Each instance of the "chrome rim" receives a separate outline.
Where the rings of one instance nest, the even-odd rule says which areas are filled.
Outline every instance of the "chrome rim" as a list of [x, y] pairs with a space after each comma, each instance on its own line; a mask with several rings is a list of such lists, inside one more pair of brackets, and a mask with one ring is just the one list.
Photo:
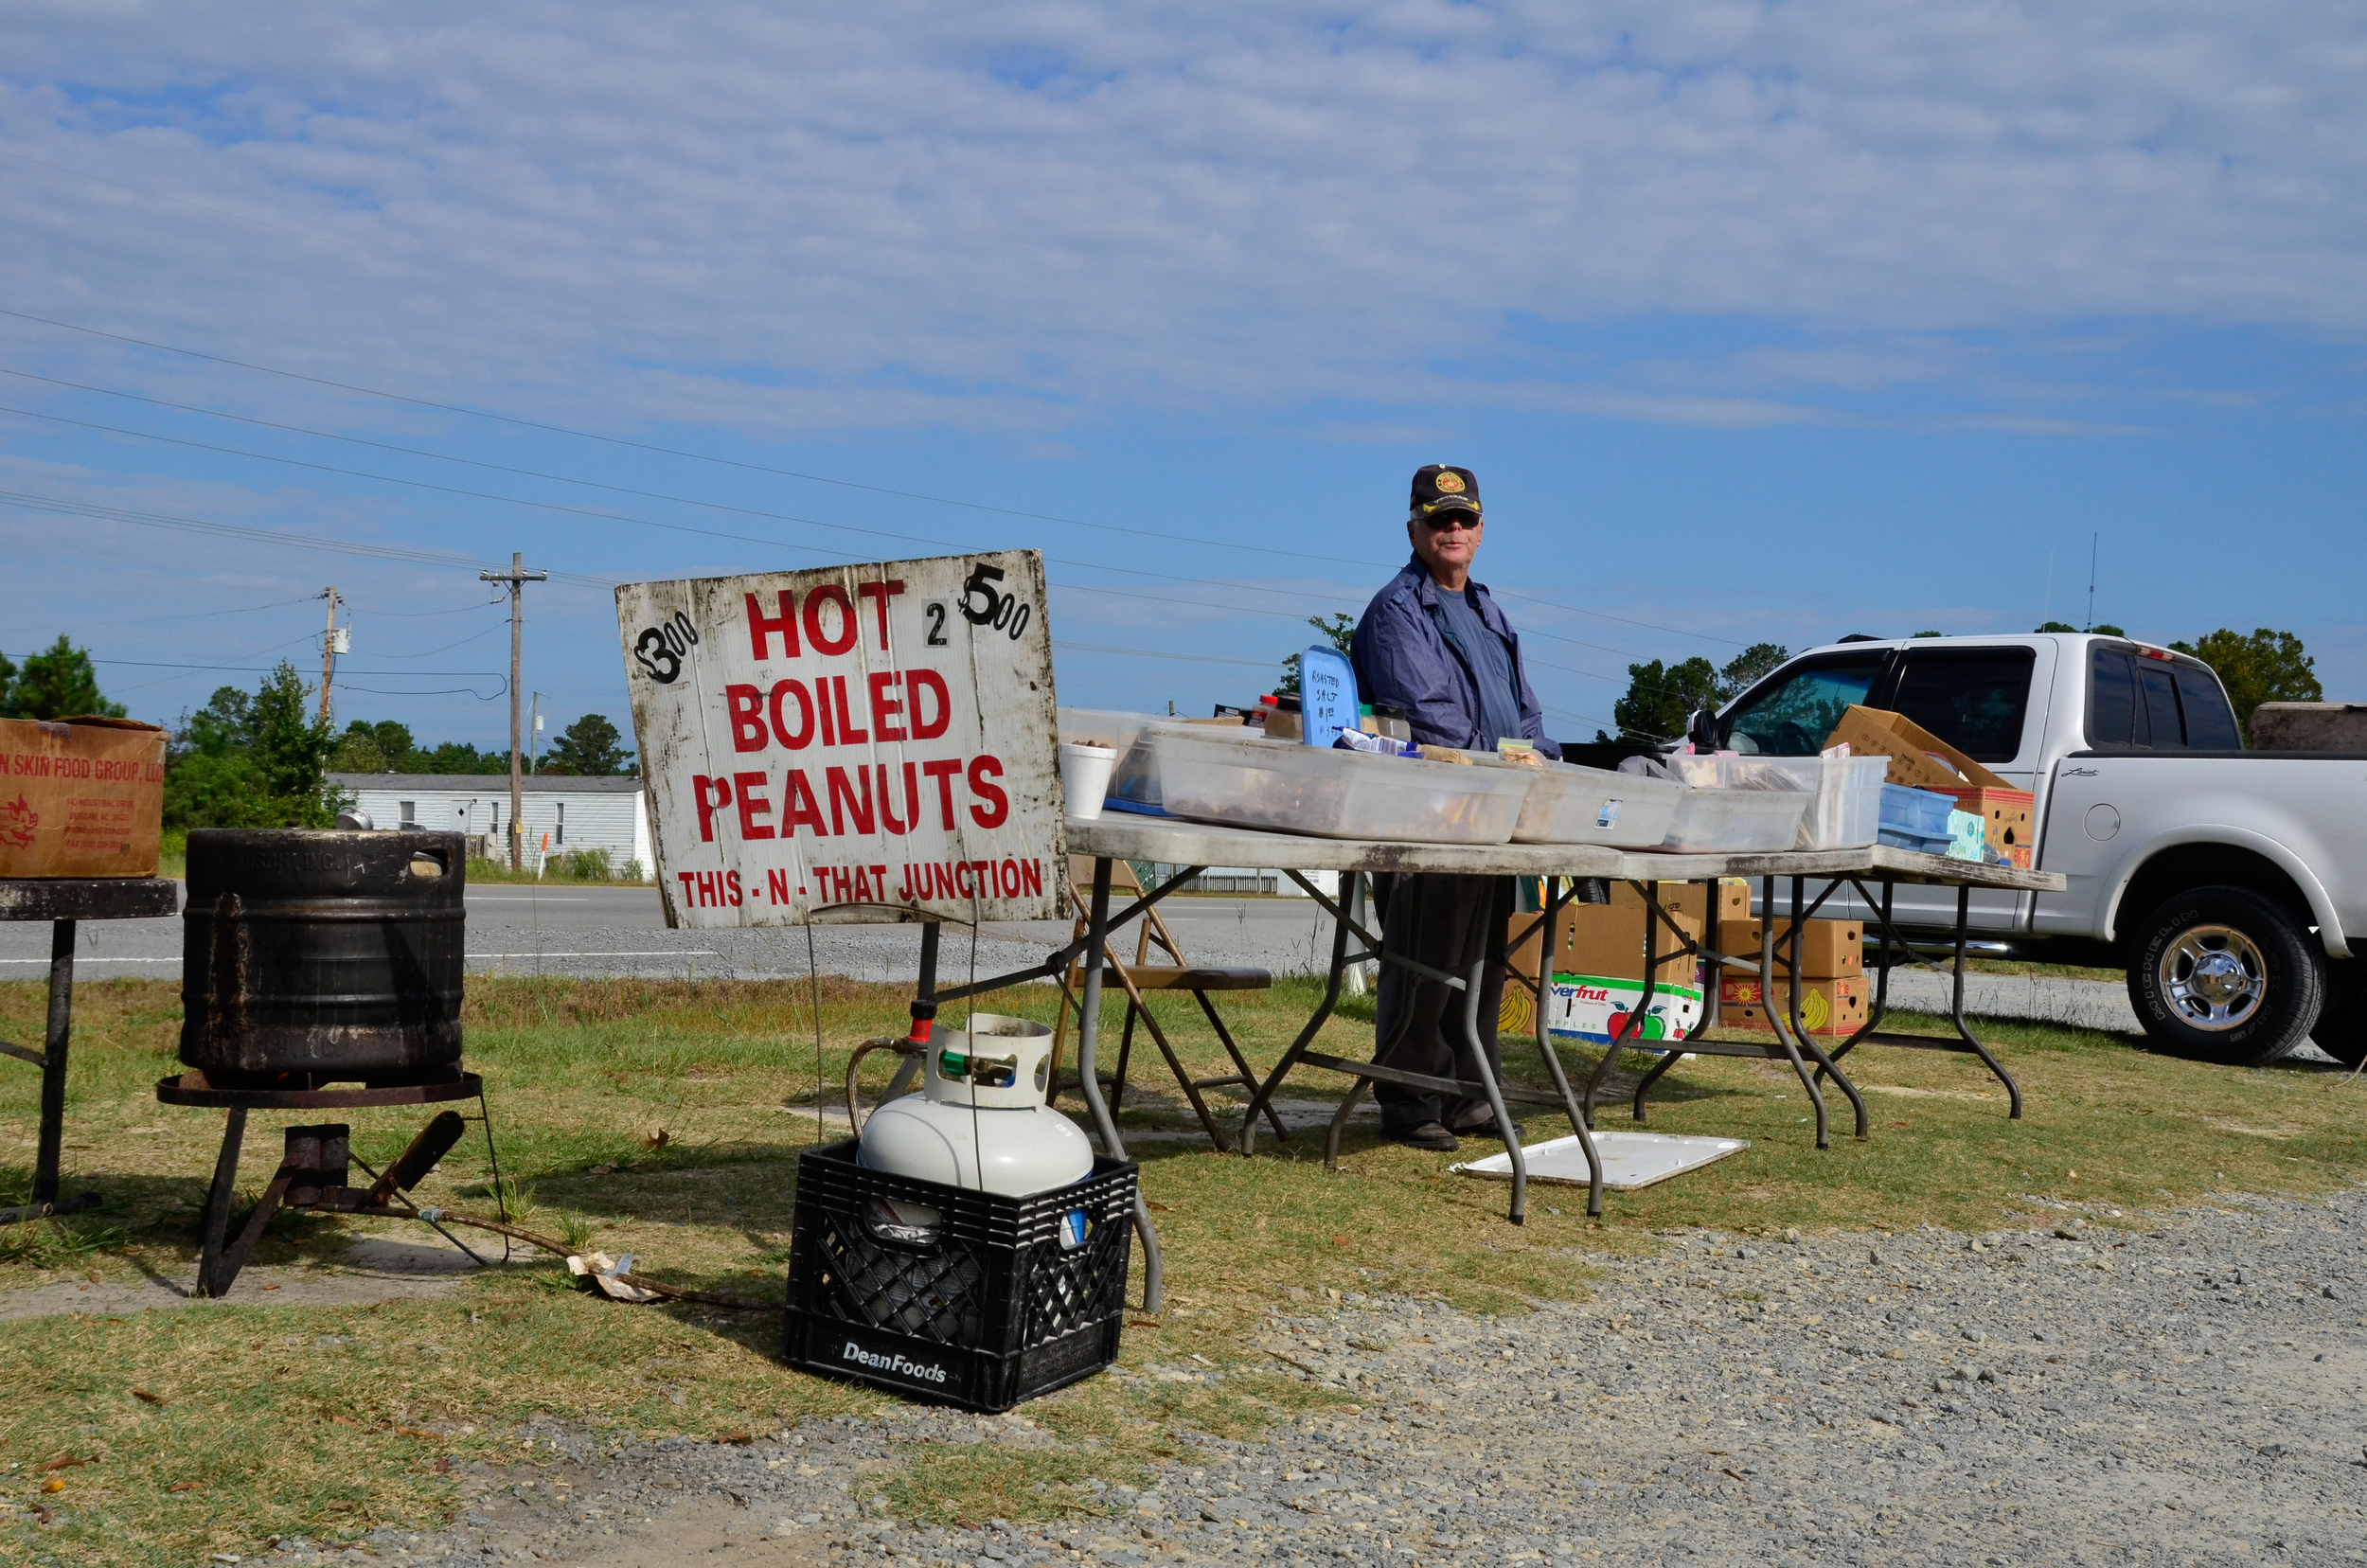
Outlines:
[[2202, 1030], [2220, 1031], [2235, 1028], [2254, 1016], [2264, 1002], [2267, 989], [2265, 963], [2257, 946], [2243, 932], [2222, 925], [2200, 925], [2180, 934], [2165, 949], [2157, 970], [2159, 988], [2186, 1025]]

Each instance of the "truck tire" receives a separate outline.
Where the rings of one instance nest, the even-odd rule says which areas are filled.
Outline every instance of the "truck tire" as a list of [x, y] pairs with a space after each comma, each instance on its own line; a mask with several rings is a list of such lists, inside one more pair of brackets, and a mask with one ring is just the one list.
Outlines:
[[2329, 965], [2327, 997], [2310, 1037], [2318, 1046], [2345, 1067], [2357, 1069], [2367, 1060], [2367, 960], [2355, 957]]
[[2171, 1052], [2232, 1065], [2264, 1065], [2287, 1057], [2308, 1037], [2326, 1001], [2326, 960], [2323, 949], [2301, 920], [2257, 892], [2236, 886], [2208, 886], [2177, 894], [2142, 918], [2130, 933], [2127, 978], [2132, 1006], [2147, 1033]]

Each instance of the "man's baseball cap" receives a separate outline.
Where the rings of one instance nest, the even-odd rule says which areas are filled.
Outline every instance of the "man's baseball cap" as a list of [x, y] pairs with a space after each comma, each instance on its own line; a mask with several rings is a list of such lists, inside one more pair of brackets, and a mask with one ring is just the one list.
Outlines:
[[1479, 513], [1482, 508], [1475, 476], [1469, 469], [1432, 463], [1416, 471], [1411, 485], [1411, 515], [1415, 518], [1425, 517], [1443, 510], [1459, 509]]

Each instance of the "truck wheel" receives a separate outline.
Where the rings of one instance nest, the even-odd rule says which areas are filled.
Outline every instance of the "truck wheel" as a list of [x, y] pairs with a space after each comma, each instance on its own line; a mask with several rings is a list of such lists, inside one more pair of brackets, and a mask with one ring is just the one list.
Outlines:
[[2210, 886], [2178, 894], [2143, 918], [2130, 934], [2128, 985], [2133, 1007], [2148, 1034], [2173, 1052], [2233, 1065], [2264, 1065], [2286, 1057], [2302, 1043], [2319, 1019], [2326, 995], [2326, 961], [2322, 948], [2302, 922], [2261, 894], [2234, 886]]
[[2367, 1060], [2367, 960], [2356, 957], [2329, 966], [2327, 999], [2310, 1036], [2320, 1048], [2346, 1067], [2357, 1069]]

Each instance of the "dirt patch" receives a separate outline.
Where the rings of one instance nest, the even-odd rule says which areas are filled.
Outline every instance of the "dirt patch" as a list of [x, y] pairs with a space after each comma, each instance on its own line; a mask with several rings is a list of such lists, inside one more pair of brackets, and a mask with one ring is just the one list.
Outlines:
[[[436, 1298], [450, 1294], [477, 1266], [446, 1243], [430, 1244], [375, 1237], [353, 1238], [339, 1266], [250, 1267], [240, 1273], [225, 1301], [241, 1306], [300, 1305], [305, 1306], [368, 1305], [390, 1300]], [[125, 1316], [151, 1310], [216, 1305], [194, 1294], [194, 1270], [186, 1276], [151, 1275], [135, 1280], [68, 1279], [0, 1294], [0, 1322], [72, 1313]]]

